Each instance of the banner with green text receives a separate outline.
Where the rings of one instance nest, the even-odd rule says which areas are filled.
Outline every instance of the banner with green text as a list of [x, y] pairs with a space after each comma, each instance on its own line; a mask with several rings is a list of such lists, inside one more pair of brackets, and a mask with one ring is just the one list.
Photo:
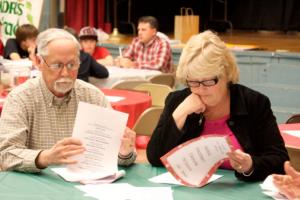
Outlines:
[[1, 31], [1, 37], [4, 44], [8, 38], [16, 37], [15, 36], [15, 32], [18, 26], [29, 23], [30, 24], [32, 24], [38, 28], [39, 26], [42, 8], [43, 2], [43, 0], [0, 0], [0, 20], [2, 24]]

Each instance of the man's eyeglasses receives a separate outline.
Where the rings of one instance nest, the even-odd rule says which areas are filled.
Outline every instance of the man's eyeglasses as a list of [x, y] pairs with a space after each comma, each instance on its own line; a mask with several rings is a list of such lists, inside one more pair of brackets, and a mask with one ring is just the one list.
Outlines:
[[71, 71], [77, 70], [79, 68], [80, 62], [76, 61], [73, 61], [66, 64], [60, 63], [58, 63], [48, 64], [44, 58], [42, 57], [41, 57], [44, 63], [51, 69], [55, 71], [61, 71], [65, 65], [67, 69]]
[[217, 84], [219, 79], [217, 78], [219, 77], [215, 77], [214, 79], [199, 81], [186, 80], [187, 85], [190, 87], [200, 87], [198, 86], [202, 85], [206, 87], [210, 87], [213, 86]]

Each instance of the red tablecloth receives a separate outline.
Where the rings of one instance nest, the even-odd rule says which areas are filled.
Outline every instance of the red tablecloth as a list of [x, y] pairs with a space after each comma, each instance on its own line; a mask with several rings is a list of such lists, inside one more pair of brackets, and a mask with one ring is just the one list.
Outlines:
[[112, 107], [116, 110], [123, 112], [130, 114], [129, 115], [127, 126], [131, 129], [133, 127], [136, 121], [143, 111], [150, 107], [151, 107], [151, 96], [145, 93], [130, 91], [125, 90], [107, 89], [101, 89], [105, 95], [110, 96], [115, 96], [124, 97], [126, 98], [117, 102], [111, 102]]
[[279, 127], [282, 136], [285, 142], [286, 146], [287, 146], [300, 149], [300, 134], [299, 137], [291, 135], [285, 132], [286, 131], [291, 130], [295, 130], [300, 131], [300, 123], [297, 123], [293, 124], [280, 124]]
[[[111, 104], [114, 109], [123, 112], [128, 113], [129, 115], [127, 126], [131, 129], [133, 127], [136, 121], [143, 111], [150, 107], [151, 107], [151, 96], [145, 93], [130, 91], [123, 90], [107, 89], [101, 89], [105, 95], [110, 96], [117, 96], [124, 97], [126, 98], [122, 100], [117, 102], [112, 102]], [[3, 104], [3, 102], [0, 102], [0, 115], [2, 110]]]

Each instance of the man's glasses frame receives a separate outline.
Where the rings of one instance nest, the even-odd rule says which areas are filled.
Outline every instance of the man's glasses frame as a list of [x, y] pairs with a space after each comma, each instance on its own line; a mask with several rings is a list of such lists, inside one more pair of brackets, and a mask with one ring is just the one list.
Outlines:
[[66, 65], [66, 68], [70, 71], [74, 71], [78, 69], [79, 69], [80, 64], [81, 63], [77, 61], [73, 62], [70, 62], [65, 64], [61, 63], [58, 63], [48, 64], [45, 59], [41, 56], [40, 56], [43, 61], [47, 66], [49, 68], [55, 71], [61, 71]]

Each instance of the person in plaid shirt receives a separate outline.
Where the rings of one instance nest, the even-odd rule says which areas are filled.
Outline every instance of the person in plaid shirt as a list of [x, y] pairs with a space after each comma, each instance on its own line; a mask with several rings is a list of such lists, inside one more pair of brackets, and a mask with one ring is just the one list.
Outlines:
[[134, 38], [131, 44], [123, 52], [119, 51], [122, 55], [115, 60], [115, 65], [126, 68], [134, 68], [145, 69], [158, 70], [163, 72], [168, 73], [173, 71], [172, 64], [172, 54], [170, 44], [166, 40], [161, 38], [157, 36], [158, 25], [157, 18], [150, 16], [144, 16], [139, 19], [138, 24], [138, 37]]

